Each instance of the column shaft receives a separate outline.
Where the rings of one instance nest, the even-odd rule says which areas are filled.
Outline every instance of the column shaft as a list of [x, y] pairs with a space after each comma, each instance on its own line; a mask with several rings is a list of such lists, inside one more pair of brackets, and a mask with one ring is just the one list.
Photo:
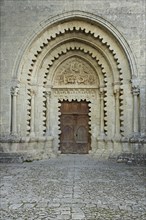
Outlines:
[[139, 124], [139, 119], [138, 104], [138, 97], [139, 93], [137, 91], [133, 91], [133, 131], [134, 133], [138, 133], [139, 131], [139, 125], [138, 122]]
[[47, 106], [46, 117], [46, 135], [50, 135], [50, 100], [51, 92], [49, 91], [46, 92], [46, 98], [47, 104], [46, 108]]
[[17, 127], [16, 114], [16, 95], [13, 95], [12, 98], [12, 134], [16, 134], [17, 132]]
[[34, 132], [34, 93], [32, 90], [31, 97], [31, 117], [30, 128], [30, 133], [31, 131], [30, 135], [32, 136], [35, 135]]
[[101, 93], [100, 96], [100, 133], [103, 134], [104, 134], [104, 106], [103, 93]]
[[115, 99], [115, 135], [118, 136], [120, 135], [120, 121], [119, 106], [119, 91], [117, 91], [115, 95], [116, 96]]
[[12, 101], [11, 106], [12, 104], [11, 115], [11, 133], [14, 135], [18, 134], [17, 133], [17, 101], [18, 87], [16, 86], [17, 87], [12, 87], [11, 90]]

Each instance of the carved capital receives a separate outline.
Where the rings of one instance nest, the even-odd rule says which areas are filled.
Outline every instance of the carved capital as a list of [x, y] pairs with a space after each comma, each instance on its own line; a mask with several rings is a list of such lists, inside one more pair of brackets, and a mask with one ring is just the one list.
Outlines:
[[52, 96], [51, 95], [51, 91], [45, 91], [45, 95], [48, 97]]
[[32, 85], [30, 90], [30, 94], [31, 96], [35, 96], [37, 93], [37, 86], [36, 85]]
[[99, 90], [100, 98], [103, 98], [104, 94], [104, 87], [100, 87]]
[[120, 92], [120, 88], [116, 86], [114, 88], [114, 93], [115, 95], [119, 95]]
[[11, 95], [13, 96], [17, 96], [19, 91], [19, 87], [17, 86], [13, 87], [11, 87]]
[[115, 91], [113, 91], [115, 95], [119, 95], [120, 89], [120, 82], [114, 82], [113, 84], [114, 88], [113, 90]]
[[140, 94], [140, 85], [139, 87], [140, 80], [135, 76], [133, 76], [131, 80], [132, 86], [132, 93], [135, 97], [136, 96]]
[[132, 87], [132, 93], [134, 96], [138, 96], [140, 94], [140, 90], [139, 86], [135, 87]]
[[32, 89], [30, 91], [31, 96], [35, 96], [36, 94], [36, 90]]

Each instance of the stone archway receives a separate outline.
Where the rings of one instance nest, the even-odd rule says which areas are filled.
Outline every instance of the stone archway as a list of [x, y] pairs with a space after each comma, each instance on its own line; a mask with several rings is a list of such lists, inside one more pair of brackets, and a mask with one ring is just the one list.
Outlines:
[[[78, 11], [61, 15], [44, 22], [41, 29], [38, 34], [33, 37], [27, 46], [14, 72], [17, 85], [12, 88], [12, 134], [17, 134], [23, 144], [21, 150], [37, 155], [40, 158], [41, 151], [45, 155], [49, 155], [53, 152], [57, 155], [59, 146], [59, 111], [60, 101], [66, 100], [70, 101], [75, 100], [79, 101], [86, 100], [90, 103], [91, 110], [89, 114], [91, 118], [91, 144], [92, 150], [90, 153], [99, 155], [104, 154], [108, 156], [111, 154], [118, 154], [124, 149], [121, 140], [129, 135], [133, 132], [138, 132], [137, 122], [138, 118], [137, 109], [135, 112], [131, 106], [138, 106], [137, 100], [139, 92], [138, 87], [133, 78], [136, 74], [136, 68], [132, 54], [125, 40], [115, 28], [106, 21], [96, 16]], [[127, 144], [126, 151], [131, 151]], [[131, 89], [134, 88], [132, 96]], [[133, 84], [129, 83], [133, 79]]]

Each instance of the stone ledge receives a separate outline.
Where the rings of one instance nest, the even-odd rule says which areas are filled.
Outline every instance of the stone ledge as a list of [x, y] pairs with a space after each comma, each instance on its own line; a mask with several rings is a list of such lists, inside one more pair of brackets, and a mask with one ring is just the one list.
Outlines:
[[139, 134], [134, 134], [132, 135], [128, 136], [130, 137], [124, 137], [114, 138], [116, 137], [110, 138], [106, 136], [99, 136], [97, 137], [97, 141], [101, 141], [108, 142], [110, 141], [113, 142], [117, 141], [115, 142], [128, 143], [144, 143], [145, 145], [146, 141], [146, 136], [142, 136]]
[[34, 137], [27, 136], [25, 137], [21, 137], [13, 135], [9, 135], [11, 136], [6, 136], [0, 137], [0, 143], [21, 143], [36, 142], [40, 142], [53, 141], [54, 138], [52, 136], [48, 136]]

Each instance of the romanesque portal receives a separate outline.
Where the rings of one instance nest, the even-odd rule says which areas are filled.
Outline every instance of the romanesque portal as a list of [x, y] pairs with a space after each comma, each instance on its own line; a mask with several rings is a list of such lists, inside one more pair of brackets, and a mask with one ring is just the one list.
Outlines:
[[11, 131], [13, 142], [6, 147], [8, 151], [30, 154], [34, 158], [39, 158], [46, 157], [60, 153], [90, 153], [95, 155], [108, 157], [113, 155], [117, 155], [122, 152], [131, 152], [131, 145], [125, 140], [133, 134], [136, 134], [139, 130], [138, 124], [139, 92], [139, 88], [137, 83], [135, 65], [132, 54], [126, 42], [117, 30], [110, 24], [102, 19], [92, 15], [89, 16], [85, 13], [75, 13], [59, 16], [42, 24], [41, 30], [29, 41], [17, 65], [14, 78], [14, 85], [11, 90], [11, 100], [12, 106], [11, 119]]

